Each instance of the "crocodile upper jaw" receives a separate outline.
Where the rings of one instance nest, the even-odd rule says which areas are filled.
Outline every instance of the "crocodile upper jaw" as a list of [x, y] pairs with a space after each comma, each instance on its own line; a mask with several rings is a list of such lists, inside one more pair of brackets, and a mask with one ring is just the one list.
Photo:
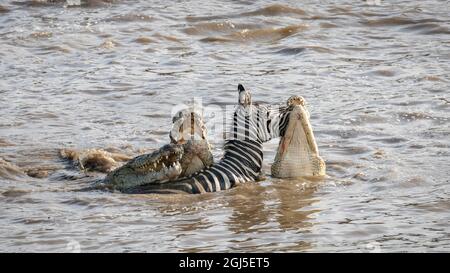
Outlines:
[[309, 116], [303, 105], [294, 105], [291, 111], [288, 125], [283, 136], [281, 137], [274, 163], [272, 165], [271, 170], [274, 177], [286, 178], [304, 176], [321, 176], [325, 175], [325, 164], [323, 160], [319, 155], [318, 149], [312, 129], [309, 120]]
[[154, 183], [163, 183], [176, 178], [181, 174], [181, 167], [180, 160], [183, 154], [183, 147], [180, 145], [172, 144], [168, 144], [150, 154], [144, 154], [133, 159], [121, 167], [111, 172], [106, 176], [105, 181], [106, 184], [114, 188], [119, 190], [133, 186], [140, 185], [151, 182]]

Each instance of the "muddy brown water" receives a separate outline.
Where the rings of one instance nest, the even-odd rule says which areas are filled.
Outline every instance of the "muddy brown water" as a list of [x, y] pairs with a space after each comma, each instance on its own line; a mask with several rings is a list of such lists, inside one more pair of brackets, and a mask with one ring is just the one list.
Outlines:
[[[14, 252], [69, 251], [97, 252], [251, 251], [306, 252], [450, 251], [450, 164], [449, 87], [450, 27], [449, 4], [445, 1], [286, 1], [281, 4], [269, 1], [49, 1], [3, 0], [0, 6], [0, 251]], [[255, 100], [266, 103], [282, 102], [293, 94], [303, 95], [308, 102], [313, 126], [321, 154], [326, 161], [328, 177], [322, 180], [300, 179], [283, 180], [271, 178], [269, 172], [277, 141], [265, 144], [265, 180], [222, 192], [195, 196], [127, 195], [100, 191], [74, 192], [104, 174], [81, 171], [59, 155], [60, 149], [72, 149], [81, 153], [93, 148], [129, 156], [155, 149], [167, 142], [173, 107], [194, 97], [201, 98], [204, 105], [227, 106], [236, 102], [236, 85], [240, 82], [252, 91]], [[222, 151], [220, 137], [213, 137], [214, 153], [218, 159]]]

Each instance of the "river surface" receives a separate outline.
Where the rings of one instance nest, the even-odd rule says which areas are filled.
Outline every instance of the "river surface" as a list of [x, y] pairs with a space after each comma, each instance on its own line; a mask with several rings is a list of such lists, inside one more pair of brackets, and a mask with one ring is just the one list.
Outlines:
[[[267, 1], [156, 1], [0, 0], [0, 252], [205, 252], [210, 251], [265, 252], [450, 252], [450, 5], [448, 1]], [[237, 102], [237, 83], [252, 91], [253, 99], [261, 103], [283, 103], [292, 94], [302, 95], [308, 103], [313, 127], [321, 155], [326, 160], [328, 177], [320, 180], [270, 178], [270, 165], [275, 155], [277, 139], [265, 144], [265, 180], [240, 186], [227, 191], [200, 195], [131, 195], [100, 191], [77, 192], [105, 174], [95, 171], [83, 171], [61, 155], [114, 154], [119, 165], [128, 157], [153, 150], [168, 142], [172, 107], [198, 98], [205, 105], [223, 109]], [[210, 134], [216, 159], [220, 159], [222, 140], [219, 133]]]

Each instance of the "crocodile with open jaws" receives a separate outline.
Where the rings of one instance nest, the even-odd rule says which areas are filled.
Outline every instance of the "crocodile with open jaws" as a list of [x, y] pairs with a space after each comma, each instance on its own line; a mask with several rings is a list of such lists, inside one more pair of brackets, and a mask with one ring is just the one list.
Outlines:
[[213, 162], [213, 157], [211, 151], [211, 146], [208, 141], [206, 127], [203, 121], [201, 114], [195, 106], [191, 106], [176, 113], [172, 120], [173, 124], [169, 135], [172, 142], [163, 146], [152, 153], [140, 155], [132, 159], [122, 166], [110, 172], [100, 183], [97, 187], [123, 191], [129, 188], [151, 183], [164, 183], [181, 177], [188, 176], [206, 167], [210, 166]]
[[305, 106], [305, 101], [303, 97], [299, 96], [292, 96], [288, 99], [287, 104], [291, 109], [289, 124], [281, 136], [274, 162], [271, 167], [271, 172], [273, 177], [284, 178], [290, 178], [304, 176], [325, 176], [326, 172], [326, 166], [324, 161], [320, 156], [310, 121], [310, 115]]
[[[309, 114], [305, 107], [305, 102], [303, 98], [298, 96], [293, 96], [288, 99], [287, 106], [275, 111], [268, 107], [252, 104], [251, 95], [243, 86], [239, 84], [239, 104], [234, 114], [232, 131], [234, 136], [225, 141], [223, 158], [218, 162], [200, 169], [195, 173], [162, 183], [140, 183], [134, 187], [128, 188], [124, 192], [132, 193], [199, 193], [212, 192], [229, 189], [241, 183], [256, 181], [261, 174], [263, 157], [262, 144], [273, 138], [281, 137], [275, 160], [272, 166], [272, 176], [283, 178], [303, 176], [325, 176], [325, 163], [319, 155], [317, 146], [309, 119]], [[177, 161], [178, 157], [174, 157], [171, 161]]]

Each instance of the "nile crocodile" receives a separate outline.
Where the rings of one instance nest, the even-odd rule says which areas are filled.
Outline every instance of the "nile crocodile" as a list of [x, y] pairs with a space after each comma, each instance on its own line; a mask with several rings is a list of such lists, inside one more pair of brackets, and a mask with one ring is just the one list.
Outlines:
[[310, 122], [309, 113], [305, 107], [305, 100], [299, 96], [293, 96], [288, 99], [287, 104], [291, 111], [289, 123], [284, 132], [282, 132], [279, 144], [274, 162], [271, 167], [272, 176], [282, 178], [289, 178], [303, 176], [324, 176], [326, 169], [325, 162], [320, 156], [312, 128]]
[[213, 192], [228, 189], [242, 183], [255, 181], [261, 176], [263, 157], [263, 143], [273, 138], [281, 137], [277, 155], [272, 168], [272, 174], [277, 177], [286, 177], [316, 175], [325, 175], [325, 164], [318, 154], [317, 147], [309, 121], [309, 116], [304, 107], [304, 102], [303, 98], [296, 96], [289, 98], [285, 107], [273, 108], [261, 105], [252, 104], [251, 94], [242, 85], [238, 85], [238, 105], [233, 115], [233, 121], [229, 136], [225, 141], [223, 158], [218, 162], [191, 175], [164, 183], [149, 183], [126, 189], [127, 193], [198, 193]]
[[151, 153], [138, 156], [132, 159], [122, 166], [109, 173], [101, 183], [102, 187], [123, 191], [129, 188], [146, 184], [159, 183], [164, 183], [181, 177], [188, 176], [206, 167], [210, 166], [213, 162], [213, 157], [211, 151], [211, 147], [207, 139], [207, 131], [201, 115], [193, 106], [176, 113], [172, 120], [173, 124], [169, 135], [171, 143], [164, 145], [159, 149]]

